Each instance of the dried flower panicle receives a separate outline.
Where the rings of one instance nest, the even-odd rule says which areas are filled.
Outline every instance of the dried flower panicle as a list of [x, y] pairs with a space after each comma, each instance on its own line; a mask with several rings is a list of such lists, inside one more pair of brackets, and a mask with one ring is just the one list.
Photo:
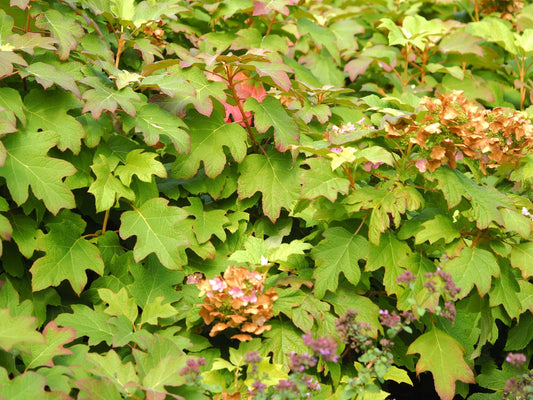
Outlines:
[[259, 335], [272, 328], [264, 323], [273, 317], [272, 309], [274, 301], [279, 297], [274, 288], [264, 289], [264, 275], [256, 271], [250, 271], [244, 267], [230, 266], [224, 273], [222, 277], [218, 276], [212, 279], [203, 279], [197, 285], [206, 295], [201, 305], [200, 315], [207, 326], [216, 322], [208, 334], [212, 337], [229, 328], [238, 329], [242, 332], [231, 337], [243, 341], [253, 340], [251, 334]]
[[416, 167], [423, 173], [426, 169], [432, 172], [442, 165], [448, 165], [451, 169], [456, 168], [458, 160], [464, 157], [478, 161], [481, 170], [485, 173], [487, 168], [495, 168], [506, 163], [515, 163], [526, 154], [527, 150], [533, 147], [533, 125], [525, 116], [517, 112], [499, 107], [491, 110], [484, 109], [472, 102], [468, 101], [461, 91], [454, 91], [450, 93], [437, 95], [437, 98], [422, 98], [421, 105], [429, 112], [418, 122], [414, 116], [403, 117], [395, 123], [386, 125], [387, 137], [406, 140], [408, 145], [418, 145], [421, 149], [419, 158], [416, 162]]

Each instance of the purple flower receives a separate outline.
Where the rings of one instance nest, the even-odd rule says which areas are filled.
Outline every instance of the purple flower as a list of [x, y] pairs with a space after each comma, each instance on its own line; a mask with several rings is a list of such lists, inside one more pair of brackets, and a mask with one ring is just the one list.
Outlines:
[[191, 358], [187, 360], [186, 365], [180, 372], [180, 375], [198, 374], [200, 373], [199, 368], [199, 367], [204, 365], [207, 363], [206, 362], [205, 358], [201, 357], [202, 358]]
[[255, 364], [260, 363], [262, 359], [258, 351], [250, 351], [245, 355], [244, 360], [246, 364]]
[[380, 317], [380, 321], [381, 325], [388, 327], [394, 327], [398, 326], [401, 321], [401, 317], [395, 312], [394, 311], [391, 315], [388, 310], [381, 310], [379, 311]]
[[315, 357], [307, 353], [302, 354], [298, 354], [294, 352], [288, 353], [289, 359], [289, 363], [290, 369], [294, 372], [303, 372], [309, 367], [314, 367], [317, 361]]
[[337, 362], [339, 357], [336, 353], [337, 349], [337, 344], [336, 342], [325, 337], [317, 338], [319, 339], [314, 340], [311, 334], [304, 334], [302, 337], [305, 344], [310, 347], [313, 351], [315, 355], [320, 355], [324, 361], [329, 362]]
[[527, 360], [525, 355], [521, 353], [512, 353], [512, 352], [507, 355], [506, 360], [507, 362], [516, 367], [519, 367], [524, 364]]
[[405, 270], [401, 275], [397, 277], [396, 282], [399, 283], [404, 283], [408, 284], [412, 281], [416, 280], [416, 275], [414, 275], [411, 271], [407, 270]]

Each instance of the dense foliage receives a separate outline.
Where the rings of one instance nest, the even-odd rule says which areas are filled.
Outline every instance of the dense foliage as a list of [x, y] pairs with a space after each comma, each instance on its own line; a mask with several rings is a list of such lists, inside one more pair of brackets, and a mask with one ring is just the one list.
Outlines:
[[366, 399], [531, 399], [533, 338], [533, 189], [533, 77], [533, 8], [517, 1], [455, 0], [197, 0], [0, 0], [0, 315], [0, 399]]

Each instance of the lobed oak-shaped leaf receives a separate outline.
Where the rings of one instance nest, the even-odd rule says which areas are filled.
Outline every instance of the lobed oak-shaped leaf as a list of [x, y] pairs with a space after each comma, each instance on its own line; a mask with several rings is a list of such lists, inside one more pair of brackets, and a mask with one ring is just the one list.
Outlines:
[[293, 351], [296, 353], [302, 354], [308, 351], [307, 346], [303, 343], [302, 336], [302, 332], [295, 327], [293, 324], [280, 319], [269, 321], [271, 329], [263, 333], [264, 338], [260, 353], [265, 356], [272, 352], [273, 356], [272, 361], [277, 364], [287, 365], [289, 355]]
[[53, 8], [39, 14], [35, 22], [36, 26], [43, 29], [48, 29], [57, 41], [57, 54], [61, 60], [65, 60], [69, 58], [70, 51], [75, 49], [77, 46], [77, 42], [76, 38], [81, 38], [85, 33], [81, 25], [76, 22], [73, 18], [69, 18]]
[[184, 220], [187, 216], [187, 212], [180, 208], [168, 205], [168, 200], [161, 198], [154, 198], [147, 201], [141, 206], [131, 211], [124, 212], [121, 217], [120, 235], [124, 240], [134, 235], [138, 237], [133, 252], [135, 260], [138, 262], [144, 259], [151, 253], [155, 253], [163, 265], [170, 269], [179, 269], [184, 263], [184, 259], [179, 249], [190, 244], [185, 235], [176, 228], [177, 223]]
[[112, 345], [114, 335], [116, 332], [116, 327], [107, 322], [113, 319], [102, 311], [94, 310], [83, 304], [74, 304], [71, 306], [73, 313], [63, 313], [56, 317], [55, 321], [58, 325], [66, 327], [72, 327], [76, 333], [76, 339], [87, 335], [89, 346], [95, 346], [103, 341], [108, 345]]
[[94, 88], [84, 92], [82, 98], [86, 101], [84, 106], [82, 112], [91, 112], [94, 118], [98, 119], [103, 111], [106, 110], [114, 113], [119, 105], [126, 113], [132, 117], [135, 117], [137, 111], [134, 103], [138, 103], [140, 98], [138, 94], [133, 91], [130, 87], [126, 87], [120, 90], [116, 90], [107, 86], [99, 78], [93, 77], [87, 77], [79, 81]]
[[[0, 88], [0, 134], [15, 132], [17, 129], [16, 124], [17, 126], [16, 118], [25, 126], [26, 122], [26, 116], [24, 110], [24, 106], [19, 92], [11, 88]], [[0, 164], [4, 164], [2, 160]]]
[[124, 364], [121, 358], [114, 350], [109, 350], [105, 356], [97, 353], [88, 353], [86, 357], [87, 361], [93, 367], [89, 369], [92, 374], [109, 380], [114, 383], [119, 390], [124, 391], [128, 383], [139, 383], [139, 379], [136, 373], [132, 362], [130, 360]]
[[452, 400], [455, 394], [455, 382], [459, 380], [466, 383], [474, 383], [475, 380], [473, 372], [464, 360], [465, 351], [456, 340], [447, 334], [434, 327], [430, 331], [423, 334], [416, 339], [408, 348], [407, 354], [420, 353], [420, 358], [416, 365], [416, 369], [417, 375], [426, 371], [430, 371], [433, 375], [436, 390], [442, 400]]
[[89, 186], [88, 192], [93, 194], [95, 196], [96, 206], [96, 211], [99, 212], [110, 209], [121, 197], [132, 201], [135, 200], [135, 193], [130, 188], [126, 186], [117, 178], [115, 176], [113, 172], [119, 160], [109, 159], [101, 153], [98, 158], [91, 167], [97, 179]]
[[459, 231], [450, 218], [441, 214], [437, 214], [434, 218], [423, 223], [420, 225], [424, 228], [415, 234], [415, 244], [419, 244], [428, 241], [433, 243], [441, 239], [443, 239], [446, 244], [461, 236]]
[[109, 305], [104, 312], [112, 316], [124, 315], [133, 325], [138, 315], [138, 307], [134, 300], [128, 294], [127, 289], [123, 287], [116, 293], [107, 288], [103, 288], [97, 289], [98, 294], [103, 301]]
[[13, 64], [21, 65], [26, 67], [28, 65], [24, 58], [17, 54], [11, 51], [4, 51], [0, 50], [0, 78], [7, 75], [11, 75], [13, 72]]
[[159, 161], [154, 159], [159, 155], [151, 152], [145, 152], [141, 149], [135, 149], [128, 153], [126, 157], [125, 164], [117, 167], [115, 173], [121, 180], [124, 185], [129, 186], [133, 175], [136, 175], [142, 182], [151, 182], [153, 174], [163, 179], [167, 177], [167, 172], [163, 164]]
[[[157, 325], [159, 318], [169, 318], [177, 314], [179, 312], [162, 296], [158, 296], [151, 302], [146, 304], [141, 316], [141, 320], [140, 324], [143, 325], [146, 323], [154, 325]], [[162, 303], [165, 301], [165, 304]]]
[[314, 270], [315, 286], [314, 293], [317, 298], [323, 298], [327, 289], [334, 293], [337, 288], [339, 276], [341, 272], [345, 275], [349, 282], [356, 286], [359, 281], [361, 270], [358, 264], [359, 260], [368, 258], [369, 252], [369, 245], [367, 241], [363, 236], [354, 234], [341, 227], [333, 227], [326, 230], [323, 235], [326, 238], [318, 244], [313, 250], [311, 254], [315, 260], [319, 260]]
[[143, 386], [147, 388], [147, 400], [164, 400], [166, 397], [166, 393], [165, 386], [172, 386], [174, 387], [183, 385], [187, 382], [185, 376], [181, 375], [180, 373], [187, 364], [187, 357], [184, 355], [174, 355], [176, 354], [163, 357], [153, 368], [149, 370], [143, 380]]
[[[39, 84], [43, 86], [45, 90], [55, 84], [71, 92], [79, 98], [82, 96], [73, 76], [65, 72], [59, 70], [55, 67], [53, 65], [41, 62], [35, 62], [23, 70], [33, 76]], [[49, 104], [56, 105], [52, 99], [48, 99]], [[62, 107], [57, 104], [58, 109]]]
[[385, 270], [383, 279], [383, 283], [388, 293], [393, 293], [398, 294], [401, 289], [396, 280], [402, 273], [404, 269], [401, 265], [402, 258], [403, 259], [411, 254], [411, 250], [405, 241], [400, 241], [392, 232], [388, 231], [381, 236], [379, 246], [371, 245], [368, 260], [366, 266], [366, 271], [374, 271], [383, 266]]
[[49, 233], [37, 239], [37, 246], [47, 254], [34, 262], [30, 270], [32, 277], [32, 287], [35, 292], [51, 286], [58, 286], [64, 279], [68, 280], [76, 293], [80, 294], [87, 283], [86, 269], [92, 270], [102, 276], [104, 269], [104, 265], [99, 251], [97, 247], [81, 236], [84, 231], [86, 224], [79, 215], [65, 211], [58, 218], [58, 222], [48, 223]]
[[39, 33], [32, 32], [28, 32], [22, 35], [14, 35], [9, 38], [9, 42], [13, 47], [14, 49], [23, 51], [28, 54], [33, 55], [36, 48], [40, 48], [48, 50], [56, 50], [56, 47], [52, 45], [58, 41], [51, 37], [43, 36]]
[[176, 94], [176, 97], [181, 97], [183, 102], [188, 103], [192, 103], [198, 112], [208, 117], [210, 116], [213, 110], [213, 105], [211, 97], [223, 102], [225, 101], [226, 97], [225, 91], [226, 87], [225, 83], [208, 81], [203, 72], [198, 67], [192, 67], [185, 70], [180, 68], [179, 69], [173, 68], [170, 70], [178, 76], [187, 80], [195, 90], [194, 95], [181, 94]]
[[265, 155], [259, 154], [252, 154], [247, 156], [239, 166], [240, 176], [238, 180], [238, 191], [240, 199], [251, 197], [258, 191], [262, 193], [262, 207], [265, 214], [272, 222], [276, 221], [280, 214], [281, 208], [290, 210], [292, 206], [292, 202], [299, 198], [300, 190], [300, 185], [298, 181], [299, 170], [297, 161], [295, 166], [291, 157], [292, 156], [272, 150]]
[[274, 136], [276, 148], [282, 152], [287, 150], [290, 145], [298, 145], [300, 133], [297, 123], [289, 115], [278, 99], [268, 96], [262, 102], [258, 102], [255, 98], [251, 97], [246, 100], [244, 104], [245, 111], [254, 111], [254, 125], [259, 133], [264, 133], [272, 126], [274, 130]]
[[146, 104], [139, 108], [133, 122], [136, 132], [142, 132], [144, 137], [145, 143], [151, 146], [156, 145], [159, 140], [161, 135], [169, 138], [172, 142], [176, 150], [180, 153], [188, 152], [191, 146], [189, 135], [182, 129], [187, 127], [183, 121], [178, 117], [171, 114], [155, 104]]
[[513, 275], [512, 268], [505, 264], [501, 263], [499, 279], [496, 279], [489, 293], [489, 303], [491, 307], [495, 307], [499, 305], [503, 306], [508, 314], [512, 319], [516, 318], [519, 319], [520, 315], [524, 310], [518, 295], [520, 291], [520, 287], [515, 276]]
[[12, 347], [19, 344], [28, 345], [32, 343], [43, 343], [45, 340], [41, 334], [36, 330], [38, 323], [37, 319], [35, 317], [25, 316], [10, 316], [10, 309], [0, 309], [0, 348], [6, 351], [10, 351]]
[[203, 163], [205, 173], [210, 178], [215, 178], [222, 173], [227, 161], [227, 156], [224, 149], [227, 148], [235, 161], [240, 162], [246, 157], [247, 145], [247, 135], [245, 130], [237, 123], [226, 123], [223, 118], [219, 113], [214, 113], [209, 118], [192, 111], [186, 121], [190, 128], [191, 146], [191, 150], [190, 154], [180, 154], [176, 156], [176, 160], [172, 166], [172, 175], [177, 178], [189, 179], [195, 175], [200, 167], [200, 163]]
[[22, 356], [27, 369], [33, 369], [42, 366], [54, 367], [53, 358], [56, 356], [73, 354], [72, 351], [62, 346], [73, 341], [77, 335], [75, 331], [72, 327], [59, 328], [55, 321], [50, 321], [43, 330], [43, 336], [45, 340], [45, 343], [36, 343], [28, 346], [29, 354]]
[[188, 199], [191, 205], [183, 208], [191, 215], [194, 216], [193, 229], [199, 243], [206, 243], [214, 234], [222, 241], [226, 241], [226, 234], [223, 226], [229, 225], [230, 221], [226, 216], [226, 211], [224, 210], [218, 209], [206, 211], [200, 198], [196, 197], [189, 197]]
[[500, 268], [496, 259], [492, 252], [476, 247], [473, 248], [467, 247], [462, 249], [461, 254], [443, 265], [443, 270], [451, 274], [456, 286], [462, 288], [457, 298], [462, 298], [468, 295], [475, 284], [481, 297], [490, 290], [491, 286], [492, 277], [496, 277], [500, 276]]
[[332, 170], [330, 166], [331, 162], [324, 158], [311, 158], [304, 161], [311, 169], [301, 171], [301, 179], [303, 180], [302, 191], [302, 197], [308, 199], [314, 199], [323, 196], [332, 202], [337, 200], [338, 193], [348, 194], [350, 184], [348, 179]]
[[83, 400], [124, 400], [120, 392], [115, 385], [111, 381], [92, 378], [85, 378], [76, 381], [75, 384], [80, 390], [78, 399]]
[[520, 269], [523, 279], [527, 279], [533, 275], [533, 242], [525, 242], [513, 247], [511, 254], [510, 260], [513, 267]]
[[63, 92], [50, 90], [46, 91], [38, 90], [33, 90], [24, 98], [27, 114], [27, 131], [33, 131], [46, 130], [54, 133], [59, 136], [57, 147], [62, 151], [69, 149], [75, 154], [79, 153], [81, 149], [81, 141], [86, 136], [84, 126], [67, 112], [76, 107], [78, 102], [71, 94]]
[[176, 291], [175, 286], [182, 282], [184, 278], [184, 273], [180, 271], [170, 270], [164, 267], [154, 255], [149, 255], [145, 265], [138, 263], [134, 264], [130, 267], [131, 273], [134, 279], [133, 283], [128, 286], [128, 290], [139, 306], [144, 309], [146, 305], [154, 302], [158, 296], [162, 296], [171, 303], [176, 301], [181, 298], [180, 292]]
[[11, 380], [1, 378], [0, 376], [0, 399], [19, 400], [35, 399], [40, 400], [44, 400], [48, 399], [53, 400], [52, 393], [45, 391], [46, 379], [43, 375], [32, 371], [27, 371], [22, 374], [15, 377]]
[[28, 198], [28, 189], [30, 185], [36, 198], [42, 200], [49, 211], [56, 215], [61, 208], [75, 208], [75, 202], [73, 194], [63, 182], [63, 178], [74, 174], [76, 170], [71, 164], [66, 161], [48, 157], [47, 152], [58, 143], [59, 139], [57, 134], [47, 131], [40, 132], [32, 131], [19, 131], [8, 135], [3, 141], [7, 154], [5, 164], [0, 167], [0, 175], [6, 179], [7, 185], [13, 199], [19, 205], [25, 203]]

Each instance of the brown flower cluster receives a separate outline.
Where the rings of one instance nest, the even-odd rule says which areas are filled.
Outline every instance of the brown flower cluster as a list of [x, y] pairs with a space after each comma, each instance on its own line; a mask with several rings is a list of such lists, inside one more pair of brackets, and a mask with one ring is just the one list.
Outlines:
[[516, 0], [481, 0], [478, 4], [478, 9], [481, 10], [484, 15], [489, 15], [493, 13], [500, 13], [500, 17], [511, 21], [514, 15], [521, 11], [524, 6], [524, 2]]
[[484, 109], [472, 102], [468, 101], [461, 91], [453, 91], [452, 93], [439, 95], [435, 98], [422, 98], [421, 105], [429, 112], [418, 122], [415, 115], [401, 119], [397, 122], [386, 126], [387, 137], [394, 138], [408, 139], [409, 143], [419, 145], [422, 149], [421, 156], [416, 165], [422, 173], [427, 169], [432, 172], [441, 165], [447, 165], [451, 168], [456, 168], [458, 160], [464, 157], [479, 161], [480, 169], [485, 173], [487, 167], [493, 168], [505, 163], [516, 163], [533, 144], [533, 127], [530, 121], [521, 114], [512, 110], [506, 110], [500, 107], [492, 110]]
[[264, 289], [264, 275], [256, 271], [250, 271], [245, 267], [230, 266], [224, 273], [222, 277], [218, 276], [212, 279], [203, 279], [197, 284], [201, 291], [206, 293], [201, 309], [200, 314], [207, 326], [215, 322], [208, 334], [212, 337], [229, 328], [238, 328], [242, 332], [234, 335], [230, 338], [242, 341], [253, 340], [251, 334], [259, 335], [272, 328], [265, 322], [273, 317], [272, 309], [274, 301], [279, 297], [274, 288]]

